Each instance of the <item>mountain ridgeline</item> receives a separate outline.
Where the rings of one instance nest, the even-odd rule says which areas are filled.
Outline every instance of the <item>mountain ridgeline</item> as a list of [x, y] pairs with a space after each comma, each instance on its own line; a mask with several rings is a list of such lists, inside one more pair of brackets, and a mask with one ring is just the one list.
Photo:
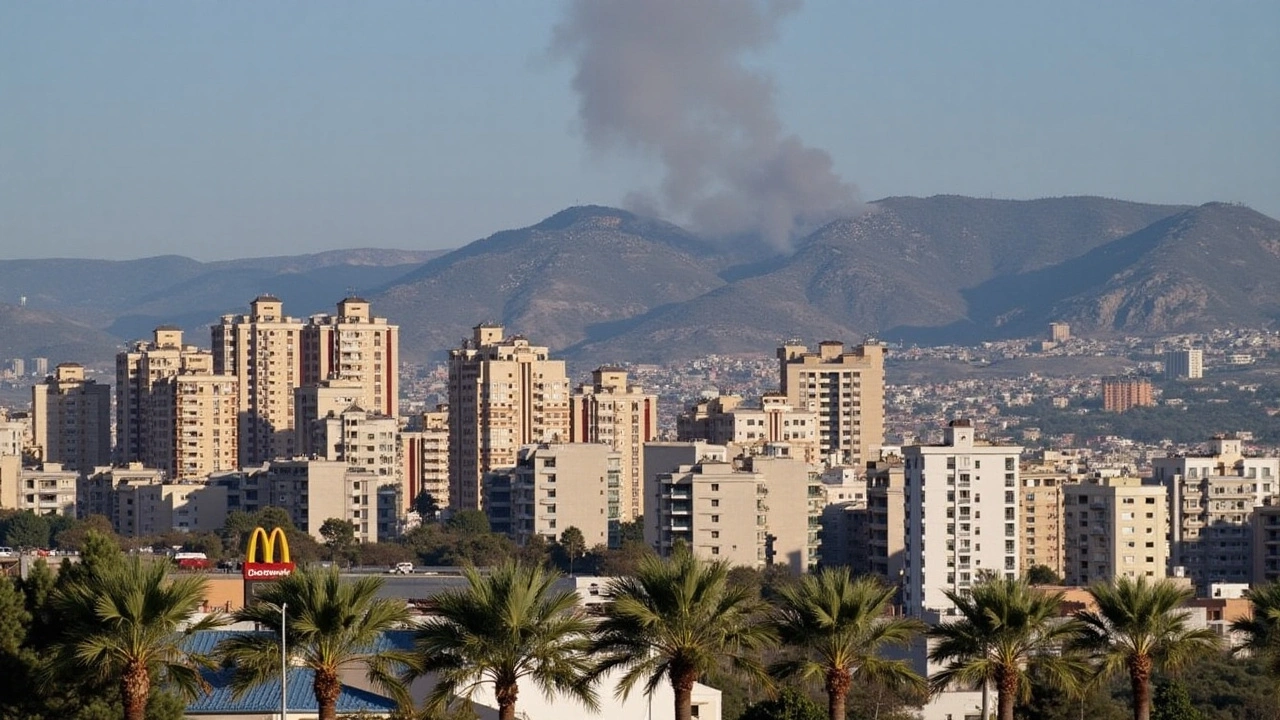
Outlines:
[[[710, 354], [767, 353], [785, 338], [860, 340], [865, 337], [919, 344], [962, 343], [1041, 334], [1050, 320], [1068, 321], [1076, 334], [1141, 335], [1235, 327], [1274, 327], [1280, 319], [1280, 222], [1242, 206], [1212, 203], [1196, 207], [1141, 204], [1090, 196], [1019, 201], [942, 196], [886, 198], [855, 217], [838, 220], [799, 240], [788, 254], [748, 241], [717, 244], [673, 225], [613, 208], [589, 206], [566, 209], [531, 227], [504, 231], [444, 254], [365, 250], [289, 258], [202, 263], [183, 258], [154, 258], [127, 263], [57, 260], [0, 262], [1, 303], [28, 294], [31, 308], [62, 317], [69, 327], [86, 326], [86, 350], [112, 335], [121, 342], [147, 336], [154, 325], [171, 322], [189, 329], [191, 341], [207, 345], [207, 326], [225, 312], [242, 312], [261, 291], [280, 296], [291, 316], [326, 311], [353, 289], [371, 300], [375, 312], [401, 325], [401, 356], [411, 360], [439, 358], [480, 322], [497, 322], [573, 360], [658, 362]], [[31, 355], [40, 334], [10, 329], [29, 313], [0, 312], [3, 357]]]

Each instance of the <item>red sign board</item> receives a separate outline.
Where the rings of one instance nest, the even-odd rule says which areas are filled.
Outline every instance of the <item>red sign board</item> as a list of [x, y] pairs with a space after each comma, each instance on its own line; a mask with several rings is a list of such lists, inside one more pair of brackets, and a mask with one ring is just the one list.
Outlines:
[[289, 576], [295, 568], [295, 564], [291, 562], [247, 562], [243, 564], [242, 573], [243, 580], [268, 581], [277, 580]]

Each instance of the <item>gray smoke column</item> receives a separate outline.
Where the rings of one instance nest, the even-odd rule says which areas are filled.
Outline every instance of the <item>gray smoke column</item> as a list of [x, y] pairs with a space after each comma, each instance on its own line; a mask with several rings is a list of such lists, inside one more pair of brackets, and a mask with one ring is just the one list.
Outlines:
[[799, 0], [572, 0], [566, 19], [556, 27], [551, 49], [554, 57], [571, 59], [576, 68], [573, 85], [580, 98], [579, 112], [586, 140], [594, 150], [628, 149], [659, 157], [665, 170], [658, 197], [638, 195], [628, 202], [689, 220], [697, 230], [718, 237], [756, 234], [782, 249], [801, 232], [836, 216], [851, 214], [857, 210], [856, 189], [833, 173], [830, 155], [785, 132], [776, 111], [772, 79], [744, 64], [748, 56], [775, 41], [780, 21], [799, 8]]

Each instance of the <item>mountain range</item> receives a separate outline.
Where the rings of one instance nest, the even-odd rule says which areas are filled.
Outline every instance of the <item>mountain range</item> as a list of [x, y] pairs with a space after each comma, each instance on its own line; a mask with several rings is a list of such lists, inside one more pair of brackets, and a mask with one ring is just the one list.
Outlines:
[[865, 213], [829, 223], [797, 241], [787, 254], [753, 241], [715, 242], [662, 221], [605, 206], [567, 208], [528, 228], [503, 231], [451, 251], [350, 250], [303, 256], [202, 263], [177, 256], [122, 262], [83, 260], [0, 260], [0, 311], [0, 357], [45, 356], [91, 362], [110, 344], [148, 336], [159, 323], [185, 327], [192, 342], [208, 344], [207, 326], [224, 313], [245, 311], [250, 299], [265, 291], [281, 297], [290, 316], [330, 311], [339, 298], [357, 292], [371, 301], [375, 312], [401, 326], [401, 354], [407, 359], [440, 358], [479, 322], [497, 322], [568, 358], [588, 362], [656, 362], [711, 354], [768, 353], [785, 338], [861, 340], [868, 335], [895, 342], [935, 344], [1042, 335], [1049, 321], [1068, 321], [1078, 335], [1147, 335], [1228, 327], [1274, 327], [1280, 319], [1280, 222], [1242, 206], [1214, 203], [1194, 207], [1144, 204], [1096, 197], [1071, 197], [1021, 201], [940, 196], [888, 198], [869, 204]]

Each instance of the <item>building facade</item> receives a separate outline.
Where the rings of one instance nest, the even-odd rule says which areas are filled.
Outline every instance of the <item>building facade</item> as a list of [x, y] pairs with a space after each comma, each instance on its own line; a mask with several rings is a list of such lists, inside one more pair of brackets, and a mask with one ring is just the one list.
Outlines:
[[1167, 351], [1164, 356], [1166, 379], [1174, 380], [1185, 379], [1199, 379], [1203, 377], [1203, 350], [1198, 348], [1191, 348]]
[[167, 442], [168, 430], [156, 427], [150, 411], [151, 388], [162, 380], [195, 367], [207, 367], [211, 370], [213, 363], [211, 353], [195, 346], [183, 344], [183, 331], [175, 326], [161, 326], [154, 329], [152, 341], [137, 341], [127, 350], [116, 355], [116, 436], [115, 461], [121, 465], [143, 461], [150, 453], [149, 444], [158, 441]]
[[1253, 511], [1280, 494], [1280, 457], [1245, 457], [1242, 440], [1234, 437], [1222, 436], [1211, 439], [1207, 453], [1195, 455], [1179, 455], [1152, 459], [1153, 480], [1166, 490], [1169, 508], [1171, 567], [1185, 574], [1202, 590], [1212, 583], [1247, 583], [1252, 574]]
[[842, 342], [827, 341], [819, 344], [817, 352], [810, 352], [804, 345], [788, 344], [778, 349], [781, 391], [792, 408], [815, 411], [818, 417], [817, 441], [821, 453], [830, 464], [862, 467], [865, 461], [876, 457], [876, 450], [884, 443], [884, 345], [864, 344], [846, 351]]
[[1124, 412], [1135, 407], [1155, 406], [1153, 388], [1151, 382], [1145, 378], [1123, 377], [1107, 377], [1102, 380], [1104, 410], [1108, 412]]
[[145, 466], [165, 470], [173, 481], [202, 478], [214, 472], [233, 470], [239, 467], [238, 436], [240, 409], [238, 399], [239, 381], [235, 376], [213, 374], [209, 354], [192, 354], [181, 357], [182, 365], [177, 374], [164, 377], [151, 385], [144, 411], [147, 430], [143, 460]]
[[790, 447], [789, 454], [810, 463], [819, 463], [823, 460], [818, 437], [818, 412], [808, 409], [795, 409], [782, 393], [767, 393], [761, 397], [761, 407], [755, 408], [741, 406], [742, 398], [730, 395], [699, 401], [677, 417], [677, 439], [683, 441], [704, 440], [715, 444], [732, 445], [750, 454], [761, 454], [767, 445], [775, 450], [781, 447]]
[[506, 534], [521, 546], [536, 534], [551, 542], [558, 540], [567, 528], [574, 527], [582, 532], [587, 548], [602, 545], [616, 547], [619, 543], [618, 528], [621, 512], [622, 454], [603, 443], [574, 443], [570, 444], [542, 444], [521, 448], [516, 466], [492, 471], [485, 476], [485, 510], [494, 531]]
[[361, 408], [395, 418], [399, 416], [399, 382], [398, 378], [399, 346], [399, 327], [388, 323], [388, 319], [372, 316], [370, 302], [359, 297], [348, 297], [338, 303], [335, 315], [313, 315], [302, 329], [302, 385], [317, 385], [326, 380], [354, 381], [361, 390], [358, 403]]
[[530, 444], [565, 442], [570, 436], [570, 391], [564, 361], [550, 359], [547, 348], [530, 345], [527, 339], [518, 336], [506, 338], [500, 325], [481, 325], [474, 328], [473, 337], [449, 353], [449, 440], [450, 506], [456, 509], [482, 509], [481, 483], [483, 476], [494, 469], [516, 466], [519, 449]]
[[1121, 576], [1133, 578], [1143, 576], [1158, 579], [1166, 577], [1168, 560], [1166, 535], [1168, 527], [1166, 488], [1131, 477], [1089, 478], [1063, 487], [1064, 578], [1067, 585], [1084, 585]]
[[1021, 542], [1017, 534], [1019, 511], [1019, 458], [1022, 447], [995, 445], [977, 438], [975, 429], [969, 420], [954, 420], [946, 429], [942, 445], [911, 445], [903, 448], [905, 493], [906, 499], [903, 600], [906, 612], [918, 618], [934, 613], [945, 615], [954, 610], [943, 591], [961, 592], [971, 587], [985, 571], [1016, 578], [1021, 572]]
[[605, 366], [593, 371], [591, 384], [579, 386], [571, 397], [570, 438], [572, 443], [604, 443], [619, 453], [621, 464], [620, 517], [629, 522], [643, 518], [643, 446], [657, 437], [657, 395], [644, 392], [640, 386], [628, 384], [626, 370]]
[[699, 557], [752, 567], [781, 566], [796, 574], [812, 569], [817, 563], [823, 497], [820, 481], [809, 465], [796, 459], [743, 456], [729, 462], [708, 455], [693, 465], [680, 465], [675, 471], [655, 473], [651, 484], [647, 485], [646, 538], [661, 555], [669, 555], [679, 541], [684, 543]]
[[32, 387], [32, 427], [36, 449], [41, 462], [55, 463], [72, 470], [89, 473], [95, 466], [111, 464], [111, 387], [86, 378], [83, 366], [76, 363], [61, 363], [55, 369], [55, 373], [43, 382]]
[[294, 453], [295, 404], [294, 391], [302, 382], [301, 321], [284, 315], [282, 301], [271, 295], [262, 295], [251, 301], [249, 315], [225, 315], [211, 330], [214, 374], [236, 377], [239, 409], [238, 448], [240, 466], [253, 466], [277, 457], [291, 457]]

